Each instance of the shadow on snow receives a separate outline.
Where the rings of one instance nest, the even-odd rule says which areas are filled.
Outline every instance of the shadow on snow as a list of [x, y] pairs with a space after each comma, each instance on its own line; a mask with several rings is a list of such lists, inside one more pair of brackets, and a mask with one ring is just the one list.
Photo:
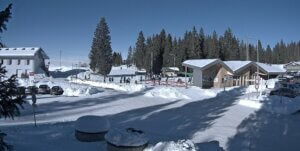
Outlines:
[[226, 112], [228, 107], [232, 106], [238, 98], [242, 93], [243, 88], [238, 88], [231, 91], [235, 91], [234, 95], [229, 91], [219, 93], [216, 97], [197, 101], [189, 103], [179, 107], [164, 110], [152, 113], [157, 110], [156, 106], [149, 107], [132, 110], [109, 116], [110, 121], [113, 126], [124, 127], [132, 127], [143, 130], [151, 136], [149, 136], [153, 142], [162, 141], [166, 141], [191, 138], [195, 132], [204, 130], [210, 127], [214, 122], [218, 118], [222, 116], [224, 112]]
[[237, 129], [237, 134], [231, 138], [229, 140], [227, 144], [227, 150], [232, 151], [282, 151], [286, 150], [291, 151], [300, 151], [300, 142], [299, 144], [300, 137], [300, 133], [299, 129], [300, 125], [300, 113], [289, 115], [275, 114], [264, 110], [264, 105], [261, 109], [252, 114], [247, 118], [243, 120]]

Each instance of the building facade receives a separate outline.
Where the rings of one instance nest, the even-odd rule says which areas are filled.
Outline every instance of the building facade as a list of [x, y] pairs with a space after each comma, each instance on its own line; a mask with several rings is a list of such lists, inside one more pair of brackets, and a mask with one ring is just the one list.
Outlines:
[[48, 55], [39, 47], [25, 47], [23, 48], [0, 48], [0, 63], [4, 66], [7, 71], [7, 72], [6, 76], [10, 76], [15, 74], [19, 77], [28, 77], [29, 74], [44, 74], [48, 75], [48, 70], [50, 62], [49, 59]]
[[259, 63], [250, 61], [238, 61], [240, 60], [232, 61], [222, 61], [218, 59], [196, 59], [192, 60], [187, 60], [182, 63], [182, 65], [188, 68], [193, 68], [193, 85], [204, 88], [218, 87], [243, 86], [253, 85], [260, 80], [263, 79], [268, 80], [266, 79], [274, 78], [285, 73], [286, 71], [277, 65], [272, 65], [263, 63]]
[[194, 69], [193, 70], [193, 85], [196, 86], [204, 88], [210, 88], [214, 87], [219, 88], [226, 86], [231, 86], [232, 84], [232, 79], [228, 77], [232, 77], [232, 72], [230, 68], [220, 60], [218, 59], [196, 59], [194, 60], [190, 60], [184, 61], [182, 65], [188, 68]]
[[287, 72], [300, 72], [300, 62], [291, 62], [289, 63], [285, 65], [284, 64], [284, 68], [285, 68]]

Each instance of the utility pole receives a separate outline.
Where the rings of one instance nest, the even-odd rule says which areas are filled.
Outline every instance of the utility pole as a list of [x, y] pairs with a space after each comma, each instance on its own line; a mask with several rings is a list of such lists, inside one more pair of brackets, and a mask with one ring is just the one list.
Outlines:
[[249, 57], [249, 49], [248, 38], [250, 37], [246, 36], [246, 60], [249, 61], [250, 60]]
[[151, 77], [153, 73], [153, 51], [151, 51]]
[[60, 70], [61, 68], [61, 49], [60, 51]]
[[259, 78], [259, 69], [258, 65], [259, 61], [259, 55], [258, 44], [257, 47], [257, 89], [256, 87], [257, 93], [259, 88], [259, 82], [258, 84]]
[[173, 56], [173, 67], [175, 67], [175, 54], [171, 54], [169, 55]]

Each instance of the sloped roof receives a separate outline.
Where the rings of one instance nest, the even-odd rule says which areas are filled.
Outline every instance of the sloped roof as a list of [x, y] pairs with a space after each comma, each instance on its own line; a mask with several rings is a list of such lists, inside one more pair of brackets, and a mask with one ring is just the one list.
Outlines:
[[300, 65], [300, 61], [296, 62], [297, 61], [293, 61], [291, 62], [290, 62], [284, 65], [284, 67], [285, 67], [289, 65], [294, 65], [292, 66], [299, 65]]
[[183, 66], [186, 66], [192, 68], [196, 68], [194, 67], [199, 68], [203, 68], [208, 65], [219, 60], [220, 59], [193, 59], [191, 60], [187, 60], [182, 63]]
[[109, 75], [110, 76], [122, 76], [131, 75], [135, 75], [136, 71], [136, 70], [131, 68], [127, 68], [124, 66], [125, 67], [121, 66], [123, 67], [119, 66], [121, 67], [113, 67], [110, 72]]
[[187, 60], [182, 63], [182, 65], [190, 68], [198, 68], [202, 70], [203, 70], [212, 66], [218, 63], [222, 65], [225, 68], [231, 72], [232, 72], [231, 68], [230, 68], [222, 61], [218, 59], [195, 59], [191, 60]]
[[44, 59], [49, 59], [48, 55], [39, 47], [20, 47], [18, 48], [0, 48], [0, 56], [3, 57], [17, 57], [21, 56], [32, 57], [38, 52], [40, 51]]
[[269, 74], [277, 74], [284, 73], [287, 72], [283, 69], [276, 65], [262, 63], [256, 62], [257, 65], [263, 70]]
[[231, 61], [224, 61], [225, 64], [234, 72], [236, 72], [241, 69], [251, 64], [253, 62], [251, 61], [242, 61], [235, 60]]

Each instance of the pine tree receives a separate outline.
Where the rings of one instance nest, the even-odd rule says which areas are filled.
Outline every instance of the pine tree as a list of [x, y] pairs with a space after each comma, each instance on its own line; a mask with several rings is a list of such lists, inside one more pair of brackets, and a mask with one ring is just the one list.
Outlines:
[[258, 49], [259, 57], [259, 62], [265, 63], [264, 52], [264, 48], [263, 50], [262, 44], [260, 40], [258, 40], [257, 49]]
[[126, 63], [127, 65], [131, 65], [132, 63], [133, 53], [131, 45], [128, 50], [128, 55], [127, 56]]
[[[10, 118], [14, 119], [14, 117], [20, 115], [19, 108], [23, 107], [22, 106], [25, 102], [21, 96], [19, 95], [15, 95], [17, 94], [16, 77], [15, 75], [7, 79], [4, 79], [6, 72], [7, 72], [4, 67], [3, 68], [1, 63], [0, 66], [0, 118]], [[0, 33], [1, 33], [5, 30], [7, 30], [6, 23], [11, 17], [11, 12], [12, 4], [9, 4], [5, 10], [1, 11], [0, 12]], [[6, 134], [0, 131], [0, 150], [3, 151], [8, 150], [12, 150], [12, 145], [7, 144], [4, 140], [4, 138]], [[4, 47], [4, 44], [0, 42], [0, 47]]]
[[218, 36], [216, 32], [217, 31], [213, 31], [213, 34], [208, 43], [209, 46], [207, 46], [208, 48], [208, 58], [219, 58], [220, 54], [219, 53], [219, 47]]
[[169, 67], [174, 66], [174, 61], [175, 53], [173, 52], [172, 39], [171, 35], [169, 34], [168, 34], [166, 42], [166, 46], [165, 50], [163, 54], [163, 66], [165, 67]]
[[142, 31], [140, 31], [137, 39], [136, 46], [136, 65], [139, 69], [144, 68], [145, 64], [145, 53], [146, 49], [145, 51], [146, 48], [145, 43], [145, 39]]
[[112, 57], [112, 65], [114, 66], [118, 66], [118, 54], [115, 52], [113, 52]]
[[[15, 116], [19, 116], [20, 115], [20, 111], [19, 110], [25, 102], [22, 97], [23, 96], [18, 95], [17, 86], [16, 75], [14, 75], [7, 79], [4, 79], [6, 72], [7, 72], [4, 67], [3, 68], [1, 63], [0, 66], [0, 118], [10, 118], [14, 119]], [[10, 150], [12, 149], [12, 146], [7, 144], [4, 140], [4, 138], [3, 137], [7, 134], [0, 132], [0, 149], [1, 151]]]
[[198, 58], [206, 59], [205, 58], [207, 57], [208, 53], [206, 48], [205, 47], [205, 37], [204, 30], [201, 26], [199, 34], [199, 41], [198, 39], [200, 54], [199, 53]]
[[271, 45], [267, 45], [266, 52], [266, 63], [271, 63], [269, 64], [273, 63], [273, 61], [272, 58], [273, 60], [272, 55], [272, 50], [270, 46]]
[[93, 71], [101, 74], [105, 76], [110, 72], [112, 65], [112, 54], [111, 41], [110, 43], [111, 38], [109, 34], [110, 33], [109, 28], [104, 18], [101, 18], [100, 23], [98, 24], [94, 34], [94, 36], [90, 53], [89, 57], [90, 59], [90, 67]]
[[164, 29], [162, 29], [162, 31], [160, 33], [157, 37], [156, 44], [155, 42], [156, 46], [156, 47], [158, 51], [155, 54], [157, 55], [154, 55], [155, 62], [153, 66], [154, 66], [153, 72], [156, 74], [160, 74], [161, 72], [161, 70], [163, 66], [163, 54], [165, 50], [166, 42], [166, 33]]
[[144, 68], [146, 69], [146, 72], [151, 73], [152, 71], [152, 67], [153, 55], [152, 57], [153, 53], [153, 42], [152, 37], [148, 37], [146, 41], [146, 45], [145, 60], [145, 64]]
[[[5, 30], [7, 30], [6, 24], [11, 17], [11, 14], [12, 4], [9, 4], [6, 8], [5, 10], [1, 11], [0, 12], [0, 33], [1, 33]], [[4, 47], [4, 45], [1, 41], [0, 43], [0, 47]]]

